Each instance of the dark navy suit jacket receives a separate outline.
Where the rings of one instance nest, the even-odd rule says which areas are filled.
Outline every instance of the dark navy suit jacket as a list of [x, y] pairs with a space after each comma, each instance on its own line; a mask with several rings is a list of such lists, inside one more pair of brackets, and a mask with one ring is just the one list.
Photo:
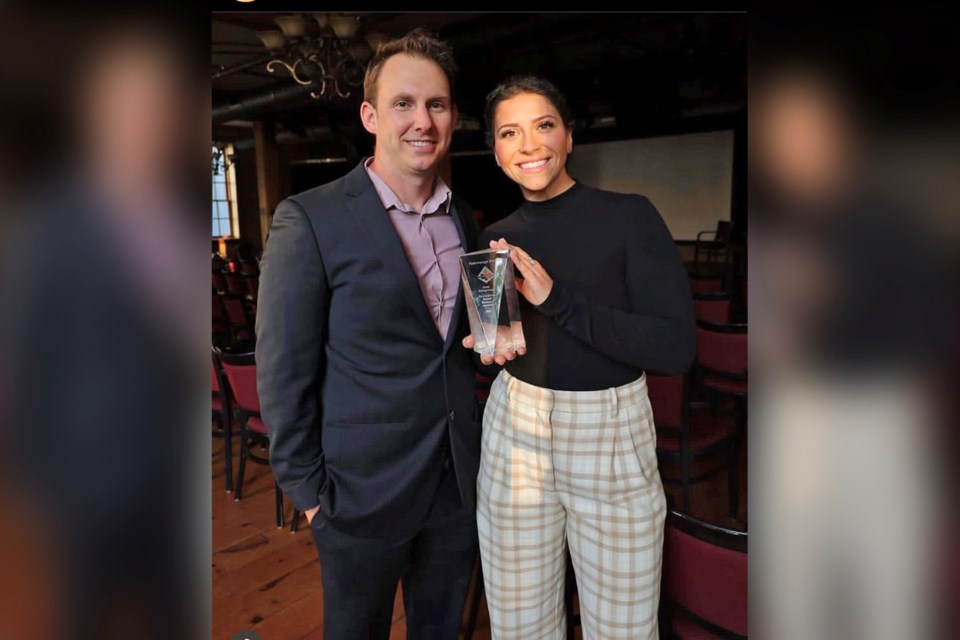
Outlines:
[[[256, 324], [258, 384], [263, 419], [269, 432], [271, 466], [281, 488], [301, 511], [319, 505], [324, 516], [337, 529], [364, 536], [385, 536], [415, 530], [427, 515], [446, 460], [452, 461], [465, 507], [473, 513], [480, 451], [480, 416], [475, 394], [471, 352], [460, 345], [469, 328], [461, 289], [447, 336], [439, 334], [396, 232], [362, 164], [341, 179], [284, 199], [276, 209], [263, 256]], [[450, 209], [465, 253], [475, 248], [477, 232], [471, 208], [456, 197]]]

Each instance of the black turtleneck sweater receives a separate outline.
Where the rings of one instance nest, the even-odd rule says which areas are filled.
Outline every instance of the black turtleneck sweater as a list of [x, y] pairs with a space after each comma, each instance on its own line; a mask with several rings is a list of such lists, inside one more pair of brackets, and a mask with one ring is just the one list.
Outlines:
[[696, 331], [687, 273], [670, 234], [656, 208], [644, 196], [613, 193], [578, 184], [544, 203], [528, 201], [506, 218], [482, 230], [480, 247], [502, 237], [524, 250], [541, 263], [554, 282], [551, 293], [541, 305], [533, 307], [520, 295], [521, 315], [528, 353], [506, 364], [507, 371], [524, 382], [557, 390], [587, 391], [619, 386], [636, 380], [645, 370], [669, 374], [684, 372], [692, 362], [695, 352]]

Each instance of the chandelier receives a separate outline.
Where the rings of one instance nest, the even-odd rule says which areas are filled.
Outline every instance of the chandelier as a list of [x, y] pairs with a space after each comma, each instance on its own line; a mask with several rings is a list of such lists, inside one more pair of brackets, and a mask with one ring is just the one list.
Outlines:
[[309, 94], [315, 99], [349, 98], [352, 89], [362, 86], [367, 63], [386, 36], [378, 33], [370, 34], [363, 38], [357, 36], [359, 17], [342, 14], [314, 13], [313, 17], [319, 27], [318, 34], [308, 34], [309, 20], [302, 14], [285, 15], [275, 18], [280, 30], [261, 31], [257, 34], [266, 48], [274, 57], [266, 63], [267, 72], [274, 73], [280, 67], [284, 68], [296, 82], [302, 85], [317, 84], [318, 90]]
[[212, 169], [213, 175], [217, 176], [222, 175], [223, 171], [230, 167], [233, 162], [234, 155], [227, 150], [223, 144], [215, 143], [212, 147]]
[[214, 144], [213, 151], [213, 175], [218, 176], [226, 164], [223, 151], [224, 150]]

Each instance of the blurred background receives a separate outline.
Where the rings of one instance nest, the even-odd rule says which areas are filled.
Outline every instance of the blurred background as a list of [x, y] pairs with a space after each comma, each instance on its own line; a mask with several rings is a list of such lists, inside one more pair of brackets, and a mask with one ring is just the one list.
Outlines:
[[206, 264], [210, 82], [195, 54], [208, 51], [206, 19], [129, 5], [111, 10], [13, 2], [0, 7], [0, 293], [0, 633], [8, 638], [208, 638], [210, 538], [208, 404], [204, 366], [209, 342], [208, 289], [195, 283]]
[[958, 289], [960, 234], [957, 181], [960, 170], [960, 75], [956, 70], [958, 25], [937, 11], [907, 13], [881, 10], [853, 15], [759, 17], [752, 22], [749, 115], [751, 321], [750, 360], [758, 385], [752, 402], [751, 479], [753, 509], [750, 582], [751, 629], [766, 638], [955, 638], [960, 634], [957, 439]]

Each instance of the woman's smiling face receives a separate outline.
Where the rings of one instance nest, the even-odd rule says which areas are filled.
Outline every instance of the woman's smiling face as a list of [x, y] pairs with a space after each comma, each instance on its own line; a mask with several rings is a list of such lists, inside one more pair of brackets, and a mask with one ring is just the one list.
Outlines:
[[548, 200], [568, 189], [574, 183], [565, 170], [566, 159], [572, 148], [572, 132], [566, 128], [555, 105], [546, 97], [537, 93], [521, 93], [496, 104], [494, 123], [494, 152], [498, 164], [507, 175], [518, 184], [527, 200], [538, 201]]

